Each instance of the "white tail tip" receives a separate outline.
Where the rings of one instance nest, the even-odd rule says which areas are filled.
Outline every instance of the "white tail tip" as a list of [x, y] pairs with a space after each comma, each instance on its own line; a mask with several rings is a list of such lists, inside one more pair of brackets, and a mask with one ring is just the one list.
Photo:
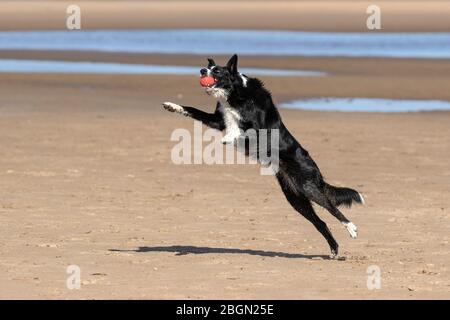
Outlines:
[[361, 193], [358, 193], [359, 197], [361, 201], [361, 204], [365, 205], [365, 203], [366, 205], [365, 200]]

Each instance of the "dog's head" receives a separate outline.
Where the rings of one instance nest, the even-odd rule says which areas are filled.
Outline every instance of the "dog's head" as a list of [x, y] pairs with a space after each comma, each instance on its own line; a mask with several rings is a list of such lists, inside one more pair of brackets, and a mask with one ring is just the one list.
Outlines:
[[205, 82], [205, 89], [208, 94], [214, 96], [218, 99], [226, 99], [232, 91], [238, 86], [244, 87], [246, 85], [247, 79], [245, 76], [238, 72], [238, 57], [236, 54], [231, 57], [226, 66], [219, 66], [215, 63], [213, 59], [208, 59], [208, 63], [207, 67], [201, 69], [200, 72], [201, 77], [210, 77], [215, 80], [210, 82]]

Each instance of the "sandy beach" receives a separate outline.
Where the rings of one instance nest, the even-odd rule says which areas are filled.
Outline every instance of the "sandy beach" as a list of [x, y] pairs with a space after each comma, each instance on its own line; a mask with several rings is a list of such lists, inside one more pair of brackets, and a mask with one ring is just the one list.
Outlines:
[[[211, 2], [204, 0], [197, 1], [183, 0], [137, 1], [84, 1], [74, 3], [81, 7], [83, 18], [82, 29], [141, 29], [182, 28], [271, 29], [317, 31], [366, 31], [367, 7], [374, 4], [372, 1], [349, 0], [321, 1], [287, 1], [259, 0], [241, 1], [237, 0], [227, 1], [214, 1], [214, 14], [211, 13]], [[444, 0], [438, 1], [417, 1], [399, 0], [391, 1], [383, 0], [376, 3], [382, 11], [383, 30], [393, 32], [430, 31], [450, 31], [450, 3]], [[61, 29], [66, 29], [66, 9], [74, 1], [46, 1], [1, 1], [0, 6], [0, 30]]]
[[[286, 125], [318, 163], [328, 182], [361, 190], [366, 199], [366, 205], [342, 210], [359, 227], [359, 238], [351, 239], [339, 222], [319, 207], [316, 211], [328, 225], [339, 243], [342, 260], [328, 260], [328, 245], [317, 231], [288, 205], [273, 176], [260, 176], [258, 167], [250, 165], [175, 165], [171, 160], [171, 133], [177, 128], [193, 129], [193, 120], [163, 111], [160, 103], [167, 101], [196, 106], [204, 110], [213, 110], [214, 101], [203, 92], [196, 76], [43, 74], [0, 73], [0, 288], [0, 299], [306, 299], [448, 299], [450, 290], [449, 251], [450, 219], [450, 112], [389, 113], [353, 113], [280, 110]], [[368, 58], [246, 57], [240, 59], [241, 66], [318, 70], [330, 73], [328, 77], [262, 77], [277, 103], [305, 97], [359, 97], [450, 100], [450, 60]], [[204, 2], [176, 1], [151, 3], [134, 1], [125, 18], [122, 4], [114, 1], [82, 2], [87, 11], [86, 28], [165, 28], [169, 27], [264, 28], [347, 31], [359, 29], [358, 8], [368, 6], [362, 1], [325, 2], [286, 2], [276, 8], [268, 25], [256, 11], [250, 19], [238, 19], [231, 25], [222, 17], [193, 19], [205, 7]], [[382, 5], [402, 19], [390, 19], [387, 14], [385, 31], [450, 31], [448, 2], [430, 1], [426, 4], [384, 1]], [[94, 61], [203, 66], [206, 57], [198, 56], [102, 53], [0, 51], [0, 58]], [[60, 29], [57, 15], [64, 2], [6, 1], [0, 4], [0, 30]], [[69, 290], [66, 285], [68, 265], [81, 267], [81, 290]], [[367, 268], [374, 265], [381, 269], [381, 290], [367, 289]], [[160, 14], [184, 6], [190, 7], [183, 19], [163, 19]], [[232, 3], [238, 15], [246, 16], [256, 1], [244, 4]], [[333, 19], [317, 19], [312, 13], [338, 12]], [[24, 23], [19, 23], [13, 15], [23, 8], [21, 15]], [[403, 7], [412, 12], [409, 17], [403, 14]], [[264, 1], [265, 6], [276, 6], [272, 1]], [[227, 57], [217, 56], [217, 61], [224, 62]], [[414, 13], [424, 19], [411, 19]], [[156, 15], [147, 20], [149, 11]]]

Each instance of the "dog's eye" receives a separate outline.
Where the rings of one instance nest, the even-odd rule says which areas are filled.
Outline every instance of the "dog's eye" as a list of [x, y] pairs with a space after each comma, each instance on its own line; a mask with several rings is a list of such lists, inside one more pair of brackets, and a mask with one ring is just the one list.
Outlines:
[[213, 73], [215, 74], [219, 74], [217, 73], [221, 72], [217, 69], [213, 69]]

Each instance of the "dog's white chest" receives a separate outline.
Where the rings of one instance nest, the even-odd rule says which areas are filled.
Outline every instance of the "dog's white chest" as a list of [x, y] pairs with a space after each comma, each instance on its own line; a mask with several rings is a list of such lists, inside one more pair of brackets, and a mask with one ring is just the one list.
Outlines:
[[231, 107], [230, 107], [228, 103], [224, 102], [220, 102], [219, 110], [223, 115], [224, 120], [225, 124], [225, 135], [222, 140], [223, 143], [228, 143], [232, 142], [241, 135], [239, 123], [241, 117], [237, 111]]

